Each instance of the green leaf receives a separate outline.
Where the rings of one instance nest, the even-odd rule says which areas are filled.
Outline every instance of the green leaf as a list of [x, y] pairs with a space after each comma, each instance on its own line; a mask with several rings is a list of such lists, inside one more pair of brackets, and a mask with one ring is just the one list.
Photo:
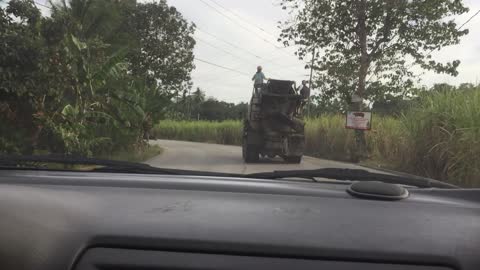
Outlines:
[[85, 50], [87, 48], [87, 44], [86, 43], [81, 41], [72, 34], [71, 37], [71, 39], [73, 43], [79, 51]]

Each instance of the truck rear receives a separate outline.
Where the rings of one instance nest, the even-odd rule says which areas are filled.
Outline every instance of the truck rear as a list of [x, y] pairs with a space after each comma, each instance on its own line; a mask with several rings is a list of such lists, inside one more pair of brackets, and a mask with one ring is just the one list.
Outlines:
[[254, 91], [251, 100], [246, 118], [244, 122], [242, 150], [244, 162], [253, 163], [259, 161], [260, 156], [272, 158], [279, 156], [289, 163], [300, 163], [303, 155], [305, 145], [304, 124], [301, 113], [301, 105], [302, 97], [296, 91], [295, 82], [282, 80], [270, 80], [262, 87], [261, 91]]

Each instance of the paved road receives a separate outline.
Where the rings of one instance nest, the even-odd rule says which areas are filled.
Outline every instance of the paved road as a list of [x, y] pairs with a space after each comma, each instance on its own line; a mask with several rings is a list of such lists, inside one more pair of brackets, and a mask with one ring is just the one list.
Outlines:
[[285, 170], [314, 169], [331, 167], [342, 168], [357, 168], [366, 169], [357, 165], [346, 163], [308, 157], [304, 157], [301, 164], [286, 164], [279, 158], [262, 160], [257, 164], [245, 164], [242, 159], [241, 147], [213, 144], [178, 141], [161, 140], [151, 141], [152, 144], [157, 144], [164, 149], [162, 154], [145, 162], [156, 167], [210, 171], [236, 173], [248, 173], [263, 172], [275, 170]]

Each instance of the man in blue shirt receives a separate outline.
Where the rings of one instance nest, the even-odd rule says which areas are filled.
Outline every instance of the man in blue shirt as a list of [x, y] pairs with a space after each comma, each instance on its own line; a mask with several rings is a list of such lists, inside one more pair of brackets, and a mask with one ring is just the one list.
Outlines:
[[268, 80], [267, 79], [262, 71], [262, 67], [258, 65], [257, 70], [257, 71], [252, 78], [252, 81], [254, 81], [254, 88], [256, 93], [258, 93], [260, 88], [260, 92], [261, 90], [263, 86], [264, 80]]

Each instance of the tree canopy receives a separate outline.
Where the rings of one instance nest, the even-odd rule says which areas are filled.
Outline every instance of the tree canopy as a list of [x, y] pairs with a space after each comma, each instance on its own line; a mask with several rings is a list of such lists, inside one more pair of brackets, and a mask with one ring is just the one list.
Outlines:
[[292, 15], [291, 19], [281, 24], [282, 32], [279, 40], [286, 45], [299, 45], [297, 52], [300, 59], [309, 58], [315, 48], [315, 60], [313, 64], [315, 85], [326, 99], [336, 98], [345, 101], [350, 101], [351, 96], [356, 92], [360, 97], [373, 100], [382, 99], [388, 94], [402, 94], [414, 86], [416, 75], [413, 71], [413, 67], [456, 76], [460, 61], [452, 59], [449, 63], [442, 63], [434, 59], [430, 53], [447, 46], [459, 43], [460, 38], [469, 32], [465, 29], [460, 29], [453, 19], [468, 10], [460, 0], [427, 0], [423, 1], [395, 0], [281, 0], [283, 8], [289, 10]]
[[145, 145], [143, 138], [145, 129], [165, 114], [173, 96], [178, 92], [190, 87], [190, 73], [193, 68], [194, 25], [187, 22], [182, 15], [163, 0], [152, 3], [139, 3], [135, 1], [85, 0], [54, 1], [49, 17], [43, 16], [32, 0], [11, 0], [6, 7], [0, 7], [0, 83], [0, 152], [17, 152], [28, 153], [41, 150], [53, 152], [89, 155], [111, 151], [115, 149]]

